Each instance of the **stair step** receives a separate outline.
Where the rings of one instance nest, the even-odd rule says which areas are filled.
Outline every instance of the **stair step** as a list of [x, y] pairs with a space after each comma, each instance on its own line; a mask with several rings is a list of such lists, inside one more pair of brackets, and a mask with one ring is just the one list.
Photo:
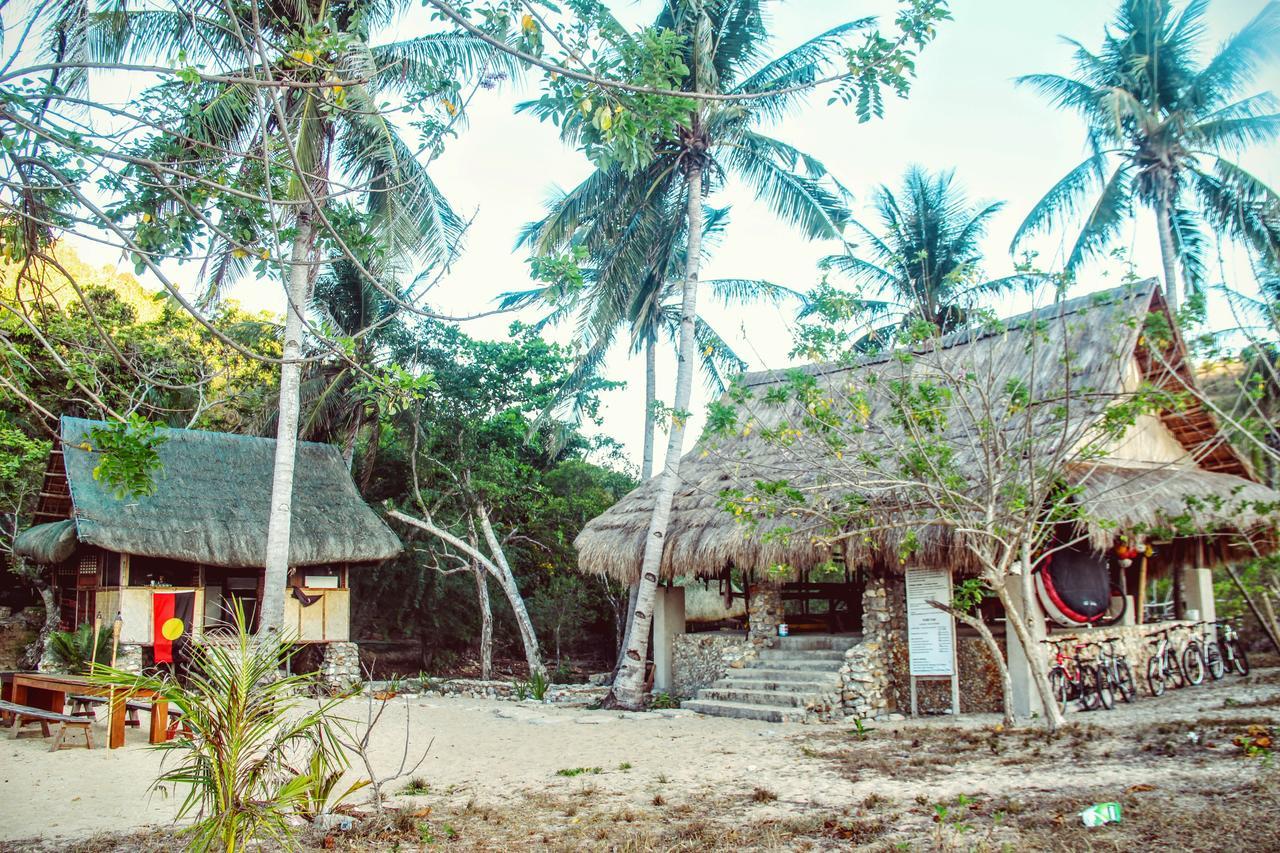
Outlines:
[[711, 701], [792, 708], [804, 708], [807, 703], [818, 701], [821, 697], [818, 693], [724, 688], [710, 687], [699, 690], [695, 698], [700, 701]]
[[733, 702], [694, 699], [683, 702], [680, 707], [699, 713], [716, 716], [758, 720], [777, 723], [788, 722], [803, 722], [806, 717], [805, 711]]
[[841, 684], [837, 678], [824, 681], [780, 681], [764, 679], [750, 679], [734, 677], [718, 680], [704, 689], [749, 691], [753, 692], [764, 691], [805, 694], [824, 694], [839, 690]]
[[775, 670], [808, 671], [826, 673], [836, 673], [844, 662], [839, 660], [807, 659], [780, 659], [770, 658], [757, 660], [746, 665], [743, 669], [750, 671], [762, 669]]
[[794, 650], [789, 649], [765, 649], [760, 652], [760, 659], [769, 661], [780, 660], [797, 661], [802, 660], [825, 661], [834, 661], [843, 662], [845, 653], [843, 650], [835, 649]]
[[818, 682], [825, 681], [838, 682], [839, 678], [838, 671], [834, 669], [822, 670], [766, 667], [751, 667], [735, 670], [729, 677], [736, 679], [794, 682], [798, 681], [811, 682]]
[[774, 638], [774, 644], [772, 648], [791, 651], [814, 650], [838, 650], [842, 651], [861, 642], [861, 636], [854, 634], [846, 635], [798, 635]]

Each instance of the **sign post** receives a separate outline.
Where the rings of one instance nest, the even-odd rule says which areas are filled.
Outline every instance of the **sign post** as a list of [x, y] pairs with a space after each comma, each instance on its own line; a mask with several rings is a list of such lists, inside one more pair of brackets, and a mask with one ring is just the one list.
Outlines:
[[959, 698], [954, 619], [951, 615], [928, 604], [931, 599], [949, 605], [952, 600], [952, 577], [949, 569], [910, 567], [905, 570], [906, 607], [907, 614], [911, 705], [912, 717], [918, 716], [917, 680], [950, 680], [953, 715], [959, 715]]

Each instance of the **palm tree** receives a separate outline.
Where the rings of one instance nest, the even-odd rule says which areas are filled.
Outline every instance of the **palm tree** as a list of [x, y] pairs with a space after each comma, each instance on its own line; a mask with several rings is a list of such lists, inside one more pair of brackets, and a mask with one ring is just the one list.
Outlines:
[[[287, 297], [276, 451], [266, 552], [265, 594], [259, 624], [264, 631], [281, 627], [290, 545], [293, 471], [298, 430], [304, 314], [318, 270], [328, 257], [321, 242], [343, 237], [343, 224], [358, 219], [387, 269], [410, 258], [428, 266], [443, 260], [461, 238], [463, 227], [407, 141], [378, 104], [389, 96], [419, 97], [440, 83], [443, 69], [515, 71], [510, 58], [467, 36], [449, 33], [375, 44], [371, 35], [411, 8], [407, 0], [309, 0], [248, 5], [202, 4], [197, 14], [178, 6], [127, 8], [105, 3], [99, 12], [79, 0], [65, 0], [59, 9], [76, 41], [59, 49], [63, 57], [170, 63], [175, 54], [195, 65], [237, 69], [226, 78], [285, 81], [289, 85], [272, 86], [209, 80], [163, 84], [148, 93], [160, 103], [190, 105], [175, 128], [158, 143], [152, 157], [184, 164], [223, 161], [249, 187], [265, 151], [276, 155], [289, 177], [286, 188], [263, 182], [264, 206], [288, 229], [289, 257], [276, 259]], [[216, 234], [207, 284], [211, 297], [244, 272], [252, 259], [243, 246], [264, 239], [261, 221], [233, 206], [223, 211], [219, 229], [239, 246]], [[168, 198], [159, 213], [184, 215], [178, 199]], [[329, 85], [336, 80], [364, 80], [344, 86]]]
[[[788, 85], [816, 80], [836, 59], [845, 39], [870, 21], [854, 21], [829, 30], [776, 59], [766, 60], [767, 20], [761, 0], [702, 2], [698, 0], [672, 0], [660, 11], [654, 27], [682, 35], [686, 73], [683, 90], [701, 93], [780, 93], [768, 98], [725, 102], [697, 99], [676, 134], [656, 141], [654, 158], [631, 174], [617, 165], [602, 166], [566, 195], [551, 213], [536, 245], [540, 252], [571, 244], [581, 228], [589, 255], [607, 264], [645, 265], [646, 230], [663, 225], [662, 210], [684, 210], [685, 268], [680, 294], [677, 376], [665, 463], [659, 476], [624, 659], [613, 685], [611, 701], [623, 707], [639, 708], [643, 701], [644, 662], [664, 540], [678, 478], [697, 347], [696, 305], [704, 231], [704, 195], [720, 188], [729, 174], [737, 176], [781, 218], [812, 238], [839, 238], [847, 217], [844, 195], [818, 160], [760, 131], [760, 124], [782, 116], [803, 97], [799, 92], [781, 93]], [[581, 121], [561, 124], [567, 139], [579, 141], [584, 128]], [[554, 116], [554, 106], [537, 101], [528, 108], [548, 119]]]
[[[851, 250], [822, 259], [820, 267], [845, 273], [865, 288], [869, 298], [855, 298], [851, 308], [878, 325], [857, 343], [860, 347], [886, 344], [896, 330], [921, 319], [942, 333], [962, 327], [969, 321], [969, 307], [977, 297], [999, 295], [1030, 284], [1034, 278], [1022, 274], [974, 282], [982, 255], [979, 243], [985, 235], [991, 218], [1003, 208], [1004, 202], [971, 204], [954, 180], [954, 170], [931, 175], [919, 166], [910, 166], [906, 172], [899, 195], [883, 184], [874, 197], [881, 233], [854, 219], [851, 224], [865, 237], [869, 257], [859, 257]], [[802, 317], [814, 312], [811, 305], [801, 311]]]
[[[552, 309], [540, 324], [549, 325], [573, 319], [584, 346], [558, 396], [556, 406], [570, 401], [576, 409], [586, 396], [599, 387], [605, 359], [620, 335], [627, 335], [631, 353], [645, 355], [645, 416], [641, 480], [652, 477], [656, 392], [656, 351], [660, 339], [675, 345], [679, 336], [681, 275], [686, 263], [687, 234], [683, 209], [666, 210], [662, 227], [646, 230], [643, 236], [653, 244], [644, 248], [645, 262], [638, 266], [611, 263], [607, 254], [583, 270], [584, 286], [571, 290], [559, 284], [501, 294], [498, 301], [503, 309], [520, 308], [540, 303]], [[695, 323], [696, 340], [707, 388], [722, 393], [728, 376], [745, 370], [747, 365], [712, 325], [699, 316]], [[778, 302], [804, 299], [799, 292], [767, 281], [737, 278], [706, 281], [713, 295], [726, 305], [763, 301]], [[729, 208], [705, 208], [704, 230], [707, 240], [722, 236], [729, 222]], [[526, 225], [517, 245], [536, 246], [547, 219]], [[560, 202], [553, 202], [549, 216], [553, 216]], [[582, 231], [589, 231], [593, 225], [584, 223]]]
[[1043, 231], [1081, 210], [1091, 197], [1081, 230], [1065, 263], [1068, 272], [1104, 248], [1141, 204], [1155, 212], [1166, 290], [1172, 309], [1178, 309], [1178, 265], [1188, 292], [1198, 290], [1203, 282], [1208, 245], [1204, 227], [1244, 245], [1266, 266], [1280, 266], [1280, 195], [1228, 157], [1251, 145], [1275, 140], [1280, 130], [1275, 98], [1269, 93], [1241, 96], [1264, 60], [1280, 51], [1280, 3], [1270, 2], [1203, 65], [1198, 58], [1204, 35], [1203, 17], [1208, 0], [1192, 0], [1176, 15], [1169, 0], [1124, 0], [1096, 55], [1075, 41], [1076, 76], [1035, 73], [1018, 79], [1047, 96], [1054, 105], [1078, 113], [1086, 124], [1091, 154], [1050, 189], [1027, 216], [1012, 241], [1015, 248], [1030, 234]]

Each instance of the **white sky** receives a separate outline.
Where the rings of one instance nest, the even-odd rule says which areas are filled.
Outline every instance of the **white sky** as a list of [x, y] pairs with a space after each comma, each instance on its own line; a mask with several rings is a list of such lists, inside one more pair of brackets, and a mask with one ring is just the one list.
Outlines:
[[[860, 126], [849, 108], [825, 105], [825, 96], [816, 97], [771, 132], [817, 157], [857, 196], [854, 215], [871, 225], [870, 190], [884, 182], [896, 187], [906, 166], [917, 162], [932, 170], [952, 168], [973, 200], [1006, 200], [984, 244], [987, 274], [995, 276], [1012, 272], [1009, 241], [1025, 213], [1056, 180], [1085, 156], [1083, 133], [1075, 117], [1052, 109], [1033, 92], [1013, 86], [1016, 75], [1037, 72], [1070, 72], [1072, 49], [1057, 38], [1065, 34], [1095, 48], [1118, 0], [952, 0], [953, 18], [918, 62], [918, 78], [908, 101], [890, 101], [884, 119]], [[539, 214], [553, 186], [570, 187], [591, 171], [586, 158], [561, 144], [553, 126], [513, 113], [512, 106], [536, 91], [510, 86], [478, 97], [471, 105], [470, 126], [432, 167], [432, 175], [458, 210], [475, 218], [461, 262], [431, 296], [432, 307], [458, 314], [486, 310], [498, 293], [530, 286], [524, 254], [511, 251], [518, 228]], [[741, 186], [732, 183], [709, 203], [732, 206], [731, 224], [703, 276], [765, 278], [803, 291], [817, 282], [816, 260], [835, 249], [835, 243], [809, 243], [781, 224]], [[792, 340], [788, 313], [771, 308], [725, 310], [703, 298], [704, 315], [754, 368], [783, 366]], [[810, 0], [774, 5], [774, 48], [778, 53], [845, 19], [892, 12], [895, 3]], [[643, 418], [643, 364], [619, 347], [608, 362], [608, 378], [629, 381], [628, 388], [605, 395], [603, 431], [625, 444], [630, 458], [638, 464]], [[1256, 14], [1265, 0], [1216, 0], [1209, 9], [1210, 45], [1216, 45]], [[1153, 222], [1143, 216], [1121, 238], [1142, 276], [1159, 274]], [[283, 309], [278, 288], [247, 281], [231, 293], [248, 308]], [[1242, 163], [1272, 185], [1280, 184], [1279, 151], [1255, 149]], [[1080, 292], [1114, 286], [1119, 270], [1095, 264], [1080, 274]], [[1057, 265], [1074, 234], [1063, 233], [1037, 244], [1041, 266]], [[479, 337], [504, 338], [510, 316], [468, 322], [466, 332]], [[617, 13], [637, 23], [651, 20], [657, 4], [651, 0], [615, 5]], [[670, 402], [675, 359], [664, 352], [659, 364], [659, 396]], [[429, 29], [426, 9], [415, 9], [393, 37], [403, 37]], [[1280, 70], [1273, 66], [1255, 85], [1280, 92]], [[691, 409], [700, 413], [708, 400], [699, 382]], [[1011, 313], [1026, 307], [1012, 301], [1000, 313]], [[690, 425], [693, 437], [701, 428], [700, 416]], [[1224, 262], [1227, 273], [1235, 266], [1229, 256]]]

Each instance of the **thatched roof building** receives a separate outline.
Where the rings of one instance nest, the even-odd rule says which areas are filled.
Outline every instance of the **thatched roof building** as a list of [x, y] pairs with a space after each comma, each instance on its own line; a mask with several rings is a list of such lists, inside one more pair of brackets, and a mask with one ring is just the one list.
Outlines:
[[[1155, 279], [1066, 301], [977, 330], [954, 333], [906, 358], [892, 352], [865, 358], [853, 364], [825, 364], [748, 374], [740, 382], [748, 401], [734, 430], [703, 438], [683, 459], [661, 569], [662, 577], [718, 575], [729, 566], [758, 575], [771, 566], [809, 567], [830, 558], [829, 536], [768, 534], [798, 525], [795, 518], [764, 519], [752, 530], [721, 506], [726, 489], [749, 493], [759, 481], [785, 481], [835, 508], [855, 494], [875, 512], [891, 517], [898, 493], [842, 478], [842, 472], [815, 466], [815, 460], [833, 459], [812, 434], [799, 435], [795, 445], [759, 437], [805, 418], [797, 399], [765, 406], [769, 393], [794, 385], [797, 375], [811, 377], [818, 396], [841, 398], [851, 386], [936, 375], [983, 375], [988, 389], [1028, 386], [1039, 399], [1056, 386], [1069, 390], [1074, 399], [1068, 422], [1073, 429], [1096, 423], [1111, 405], [1143, 384], [1178, 391], [1195, 386], [1185, 346], [1176, 332]], [[1272, 549], [1277, 514], [1256, 507], [1280, 502], [1280, 494], [1259, 484], [1202, 404], [1192, 404], [1146, 417], [1106, 459], [1060, 472], [1092, 506], [1087, 532], [1096, 549], [1106, 548], [1116, 536], [1115, 520], [1124, 528], [1151, 527], [1189, 513], [1208, 537], [1183, 537], [1163, 550], [1167, 556], [1205, 566], [1232, 556], [1240, 541], [1220, 535], [1227, 530], [1251, 535], [1257, 548]], [[657, 483], [654, 477], [587, 524], [576, 540], [581, 570], [629, 582], [637, 578]], [[967, 551], [949, 526], [934, 525], [915, 531], [922, 543], [916, 553], [927, 561], [965, 569]], [[902, 528], [846, 539], [846, 560], [868, 565], [894, 565]], [[1029, 429], [1050, 445], [1066, 431], [1061, 417], [1041, 406], [1001, 424], [1001, 429]], [[960, 419], [943, 434], [961, 466], [979, 463], [982, 450], [974, 441], [974, 419]], [[889, 418], [874, 400], [863, 417], [870, 426], [846, 452], [880, 453]], [[1149, 339], [1154, 324], [1166, 330], [1157, 346]], [[980, 401], [960, 399], [951, 401], [957, 411]]]
[[[159, 429], [166, 440], [158, 448], [161, 466], [154, 474], [155, 494], [121, 499], [92, 475], [97, 461], [88, 441], [91, 430], [105, 423], [63, 416], [59, 444], [50, 459], [35, 526], [16, 537], [14, 552], [43, 564], [58, 564], [71, 556], [80, 543], [113, 552], [217, 566], [243, 568], [264, 566], [275, 444], [274, 439], [187, 429]], [[295, 470], [289, 562], [291, 566], [379, 562], [400, 553], [399, 539], [361, 499], [337, 449], [327, 444], [299, 442]]]

